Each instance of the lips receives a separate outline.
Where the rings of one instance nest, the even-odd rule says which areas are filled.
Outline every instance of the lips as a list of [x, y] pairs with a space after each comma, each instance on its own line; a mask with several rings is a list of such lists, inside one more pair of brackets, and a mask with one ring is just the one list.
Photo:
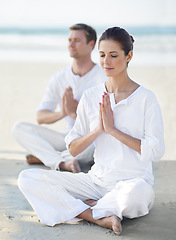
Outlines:
[[104, 67], [102, 68], [106, 71], [109, 71], [113, 69], [113, 68], [108, 67]]

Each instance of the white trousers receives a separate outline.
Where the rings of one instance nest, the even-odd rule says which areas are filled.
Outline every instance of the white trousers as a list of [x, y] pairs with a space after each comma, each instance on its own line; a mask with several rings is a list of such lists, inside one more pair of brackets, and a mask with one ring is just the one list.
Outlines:
[[94, 183], [90, 177], [89, 174], [81, 173], [74, 174], [69, 172], [63, 172], [51, 170], [33, 169], [29, 169], [21, 172], [18, 179], [18, 185], [20, 189], [29, 202], [41, 221], [41, 223], [52, 226], [72, 219], [90, 207], [83, 202], [88, 199], [93, 199], [97, 200], [97, 204], [92, 209], [94, 219], [115, 215], [122, 219], [124, 216], [128, 218], [136, 218], [147, 214], [153, 205], [154, 197], [153, 187], [144, 180], [139, 178], [117, 182], [115, 186], [112, 186], [112, 190], [107, 190], [107, 189]]
[[12, 134], [16, 141], [24, 147], [27, 151], [41, 160], [45, 166], [49, 167], [52, 169], [59, 169], [58, 165], [62, 162], [66, 161], [67, 160], [73, 160], [75, 159], [86, 162], [89, 162], [93, 160], [94, 146], [92, 145], [82, 153], [80, 154], [76, 157], [72, 157], [68, 150], [66, 150], [66, 145], [64, 140], [65, 136], [64, 134], [47, 128], [42, 126], [25, 122], [17, 122], [14, 126], [12, 130]]

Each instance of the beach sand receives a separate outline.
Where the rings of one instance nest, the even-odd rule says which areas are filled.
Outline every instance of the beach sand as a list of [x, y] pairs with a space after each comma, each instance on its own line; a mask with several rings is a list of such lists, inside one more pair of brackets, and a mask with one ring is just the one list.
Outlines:
[[[41, 224], [31, 207], [17, 187], [17, 178], [21, 170], [32, 167], [25, 163], [25, 157], [26, 151], [19, 145], [15, 141], [11, 136], [10, 132], [13, 125], [16, 121], [24, 121], [36, 123], [36, 109], [44, 93], [48, 81], [52, 74], [64, 67], [64, 65], [54, 63], [6, 62], [0, 62], [0, 83], [1, 87], [0, 94], [0, 107], [1, 111], [0, 126], [0, 162], [1, 166], [0, 171], [0, 239], [5, 240], [17, 239], [26, 240], [31, 240], [48, 239], [52, 240], [59, 239], [63, 240], [92, 239], [113, 239], [117, 238], [112, 231], [94, 225], [83, 221], [76, 224], [64, 224], [53, 227], [48, 227]], [[124, 219], [123, 224], [123, 234], [118, 239], [132, 240], [131, 239], [139, 240], [147, 239], [174, 240], [176, 232], [175, 228], [176, 224], [176, 191], [175, 187], [176, 175], [176, 150], [175, 146], [176, 138], [176, 126], [175, 122], [176, 118], [175, 104], [176, 80], [176, 67], [129, 66], [129, 71], [131, 78], [140, 84], [152, 90], [156, 95], [162, 109], [165, 131], [166, 151], [160, 163], [155, 165], [155, 184], [156, 200], [153, 208], [149, 215], [138, 219], [130, 220]], [[64, 120], [58, 123], [52, 124], [49, 128], [60, 130], [64, 127]], [[34, 168], [47, 168], [43, 166], [35, 165]]]

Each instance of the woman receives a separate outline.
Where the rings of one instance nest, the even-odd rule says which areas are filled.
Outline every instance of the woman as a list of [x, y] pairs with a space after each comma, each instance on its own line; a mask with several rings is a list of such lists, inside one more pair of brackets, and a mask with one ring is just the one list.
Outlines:
[[93, 143], [95, 144], [95, 152], [94, 157], [95, 163], [91, 169], [87, 174], [83, 173], [74, 174], [66, 172], [61, 172], [41, 170], [36, 169], [23, 171], [20, 175], [18, 183], [21, 190], [28, 200], [36, 212], [41, 222], [51, 226], [71, 219], [76, 217], [90, 221], [104, 227], [113, 229], [118, 236], [122, 231], [121, 222], [124, 216], [130, 218], [135, 218], [148, 214], [153, 204], [154, 199], [153, 186], [152, 161], [158, 161], [164, 152], [163, 126], [161, 113], [159, 105], [153, 93], [147, 89], [130, 79], [127, 72], [127, 67], [133, 56], [133, 38], [123, 29], [118, 27], [114, 27], [106, 30], [100, 38], [99, 43], [100, 64], [108, 78], [106, 82], [85, 91], [79, 103], [75, 125], [66, 137], [66, 142], [72, 155], [76, 156]]

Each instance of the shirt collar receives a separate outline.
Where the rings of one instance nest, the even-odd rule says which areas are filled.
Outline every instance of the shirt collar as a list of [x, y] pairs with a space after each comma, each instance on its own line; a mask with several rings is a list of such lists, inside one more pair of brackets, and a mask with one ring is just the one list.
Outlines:
[[[115, 101], [114, 97], [114, 93], [109, 93], [111, 101], [112, 106], [113, 108], [120, 105], [127, 105], [132, 96], [133, 96], [137, 93], [139, 89], [141, 89], [142, 86], [140, 85], [130, 96], [125, 99], [122, 100], [116, 104]], [[103, 83], [105, 93], [106, 92], [107, 92], [105, 85], [105, 83]]]

